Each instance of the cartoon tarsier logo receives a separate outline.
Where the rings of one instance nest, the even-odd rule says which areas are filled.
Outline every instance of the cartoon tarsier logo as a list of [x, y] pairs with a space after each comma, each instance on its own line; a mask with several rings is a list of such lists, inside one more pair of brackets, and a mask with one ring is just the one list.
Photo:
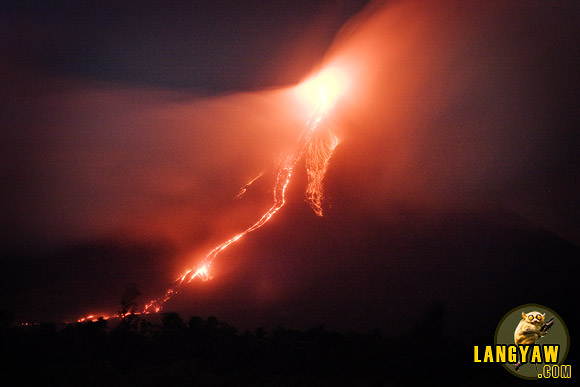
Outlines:
[[496, 329], [494, 340], [494, 346], [486, 346], [484, 351], [480, 353], [478, 345], [474, 349], [474, 361], [483, 363], [490, 362], [500, 363], [504, 369], [516, 377], [529, 380], [535, 380], [547, 378], [571, 378], [571, 365], [565, 363], [569, 348], [570, 338], [565, 322], [556, 312], [548, 307], [533, 303], [516, 306], [503, 316]]
[[[522, 312], [522, 317], [517, 326], [514, 333], [514, 341], [516, 345], [533, 345], [541, 338], [547, 335], [554, 322], [553, 316], [548, 322], [544, 324], [545, 314], [537, 311], [533, 311], [526, 314], [527, 313]], [[517, 372], [522, 364], [521, 360], [514, 365]]]

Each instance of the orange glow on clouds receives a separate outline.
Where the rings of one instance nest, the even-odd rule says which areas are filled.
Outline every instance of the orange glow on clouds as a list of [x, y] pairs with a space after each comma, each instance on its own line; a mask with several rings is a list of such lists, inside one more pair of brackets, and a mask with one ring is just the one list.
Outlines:
[[345, 69], [337, 66], [329, 66], [324, 68], [319, 72], [304, 81], [297, 86], [296, 91], [300, 100], [309, 106], [315, 109], [320, 109], [325, 112], [331, 109], [341, 96], [345, 95], [350, 84], [350, 80]]

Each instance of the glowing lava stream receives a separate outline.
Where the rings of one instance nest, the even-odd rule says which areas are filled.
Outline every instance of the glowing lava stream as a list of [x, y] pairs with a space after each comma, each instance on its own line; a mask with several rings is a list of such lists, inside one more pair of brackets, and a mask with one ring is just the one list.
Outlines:
[[[211, 279], [210, 268], [215, 258], [224, 250], [247, 234], [258, 229], [268, 222], [285, 204], [285, 193], [297, 163], [304, 156], [308, 180], [306, 191], [306, 199], [317, 216], [322, 216], [323, 180], [334, 150], [339, 143], [339, 139], [327, 126], [319, 127], [320, 123], [332, 108], [339, 97], [345, 92], [348, 85], [344, 73], [335, 68], [326, 68], [318, 74], [299, 85], [296, 89], [301, 99], [309, 105], [313, 105], [317, 108], [307, 121], [306, 126], [301, 134], [293, 152], [290, 153], [278, 163], [276, 179], [273, 189], [273, 203], [269, 210], [264, 213], [261, 218], [248, 228], [222, 243], [209, 252], [197, 267], [188, 270], [178, 278], [174, 282], [164, 295], [149, 302], [141, 312], [131, 312], [137, 314], [157, 313], [161, 311], [163, 304], [176, 294], [180, 286], [197, 278], [205, 281]], [[241, 197], [250, 185], [262, 176], [262, 173], [242, 187], [236, 198]], [[77, 321], [97, 320], [94, 316], [88, 316]], [[107, 319], [112, 316], [102, 317]]]
[[[285, 204], [285, 192], [297, 163], [302, 157], [306, 157], [306, 163], [308, 178], [308, 186], [306, 192], [307, 199], [316, 215], [322, 216], [321, 202], [322, 198], [322, 181], [332, 154], [339, 141], [335, 135], [328, 130], [324, 134], [315, 133], [320, 122], [328, 111], [321, 105], [308, 121], [305, 129], [302, 133], [296, 146], [295, 151], [286, 156], [279, 165], [273, 192], [274, 202], [270, 209], [264, 213], [260, 219], [248, 228], [222, 243], [209, 252], [197, 268], [188, 269], [180, 278], [176, 279], [172, 287], [167, 290], [163, 297], [153, 300], [146, 305], [142, 313], [160, 312], [163, 304], [173, 296], [184, 282], [188, 283], [197, 277], [205, 281], [211, 278], [209, 271], [214, 259], [229, 246], [247, 234], [258, 229], [268, 222]], [[242, 196], [247, 187], [263, 175], [259, 175], [243, 187], [237, 197]]]

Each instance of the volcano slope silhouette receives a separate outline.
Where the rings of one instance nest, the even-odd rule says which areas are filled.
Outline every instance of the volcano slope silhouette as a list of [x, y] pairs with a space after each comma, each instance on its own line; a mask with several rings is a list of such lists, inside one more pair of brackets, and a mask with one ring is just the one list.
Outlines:
[[235, 325], [243, 327], [280, 325], [304, 328], [322, 324], [332, 329], [366, 331], [376, 328], [395, 334], [408, 331], [435, 306], [445, 310], [445, 330], [468, 337], [493, 333], [501, 317], [516, 305], [538, 303], [551, 307], [571, 322], [576, 312], [570, 302], [579, 265], [580, 248], [520, 216], [511, 210], [483, 200], [457, 206], [420, 203], [405, 199], [384, 200], [379, 204], [368, 198], [367, 192], [372, 188], [377, 173], [372, 167], [359, 169], [352, 175], [346, 165], [353, 145], [345, 144], [345, 149], [338, 151], [326, 181], [328, 199], [325, 217], [314, 216], [303, 199], [304, 174], [299, 172], [289, 188], [288, 203], [267, 226], [247, 236], [223, 252], [215, 262], [215, 280], [191, 284], [165, 306], [185, 314], [216, 314]]
[[[340, 145], [325, 182], [327, 198], [324, 218], [316, 217], [302, 198], [306, 175], [300, 167], [288, 190], [287, 205], [263, 228], [246, 236], [219, 255], [213, 266], [215, 279], [206, 282], [192, 281], [164, 306], [164, 311], [176, 311], [184, 315], [216, 316], [240, 328], [283, 326], [305, 328], [323, 324], [330, 329], [368, 331], [377, 328], [396, 334], [407, 332], [436, 304], [445, 310], [446, 329], [472, 337], [481, 333], [492, 333], [503, 315], [518, 304], [537, 303], [553, 308], [566, 320], [574, 320], [575, 308], [571, 301], [579, 266], [580, 248], [507, 209], [482, 199], [461, 205], [421, 202], [403, 192], [398, 198], [381, 198], [373, 192], [377, 179], [376, 164], [361, 168], [349, 167], [356, 156], [365, 152], [355, 144]], [[14, 312], [17, 319], [68, 320], [91, 313], [111, 313], [118, 304], [124, 287], [135, 282], [144, 294], [143, 299], [160, 294], [169, 284], [173, 274], [170, 267], [174, 250], [161, 242], [133, 242], [119, 239], [81, 242], [33, 259], [26, 257], [4, 270], [6, 310]], [[249, 198], [269, 188], [266, 177], [246, 194]]]

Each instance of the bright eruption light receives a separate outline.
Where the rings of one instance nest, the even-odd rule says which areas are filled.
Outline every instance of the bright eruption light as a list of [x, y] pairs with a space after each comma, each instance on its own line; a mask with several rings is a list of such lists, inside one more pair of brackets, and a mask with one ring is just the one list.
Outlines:
[[298, 97], [310, 105], [324, 112], [330, 110], [341, 96], [345, 94], [349, 86], [349, 81], [344, 70], [338, 67], [328, 67], [303, 82], [297, 88]]
[[[341, 95], [345, 93], [348, 83], [344, 73], [335, 68], [326, 68], [316, 75], [299, 84], [295, 89], [300, 99], [308, 104], [311, 114], [293, 150], [279, 161], [276, 167], [276, 177], [273, 189], [273, 204], [254, 224], [217, 246], [206, 255], [197, 266], [185, 271], [162, 296], [149, 302], [140, 313], [158, 313], [169, 299], [176, 294], [182, 285], [198, 278], [204, 281], [211, 279], [210, 269], [213, 262], [218, 255], [232, 244], [248, 234], [262, 227], [283, 207], [286, 201], [285, 196], [286, 189], [291, 180], [295, 168], [299, 160], [304, 158], [308, 180], [305, 196], [307, 201], [316, 215], [323, 216], [323, 210], [321, 205], [323, 198], [323, 180], [333, 153], [340, 140], [327, 125], [321, 125], [321, 122], [333, 107]], [[237, 197], [242, 196], [254, 181], [260, 178], [264, 174], [260, 174], [241, 189]], [[78, 321], [83, 321], [92, 319], [87, 317]]]

